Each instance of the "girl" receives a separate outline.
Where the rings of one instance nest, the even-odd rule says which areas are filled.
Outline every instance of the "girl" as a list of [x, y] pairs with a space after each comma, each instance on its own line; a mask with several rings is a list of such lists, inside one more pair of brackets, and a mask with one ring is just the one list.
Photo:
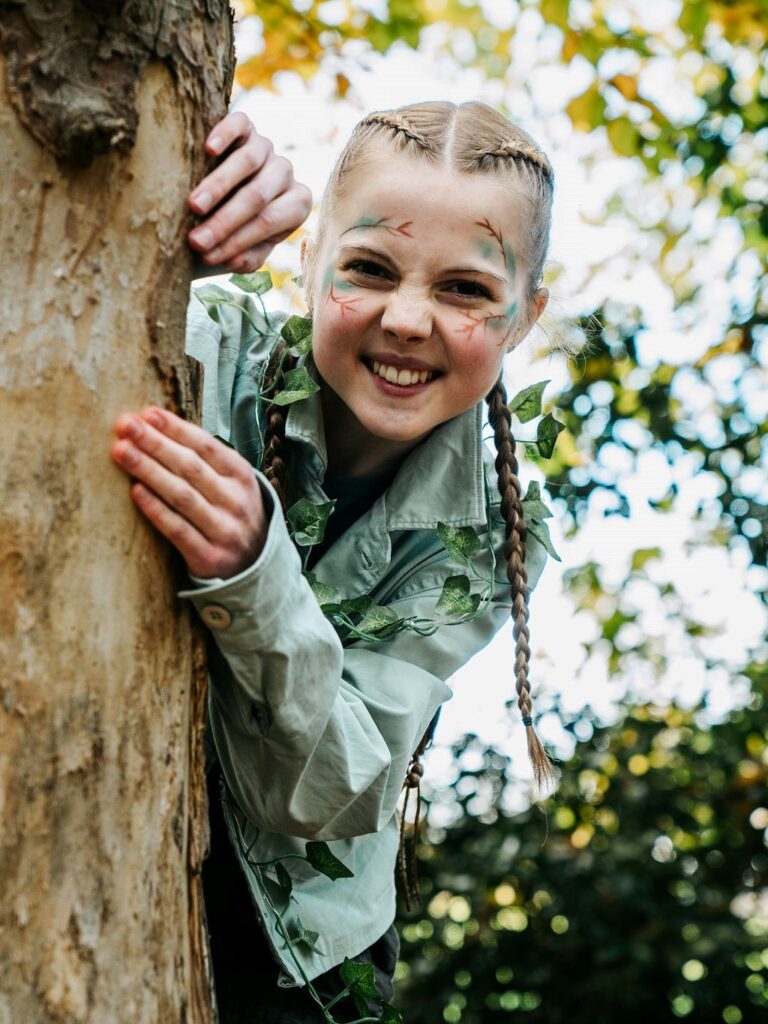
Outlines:
[[[554, 771], [534, 732], [528, 674], [527, 600], [543, 568], [544, 550], [524, 525], [515, 449], [501, 376], [502, 360], [527, 335], [548, 301], [541, 280], [548, 242], [553, 184], [550, 162], [528, 135], [483, 104], [427, 103], [369, 115], [358, 125], [334, 169], [321, 206], [317, 234], [301, 251], [310, 321], [269, 322], [252, 294], [229, 298], [209, 289], [191, 301], [188, 350], [205, 364], [204, 431], [156, 407], [118, 418], [114, 458], [135, 479], [130, 492], [139, 509], [182, 553], [195, 586], [186, 592], [211, 632], [212, 843], [204, 880], [215, 978], [223, 1022], [400, 1019], [387, 1003], [397, 953], [394, 876], [399, 843], [397, 804], [404, 783], [417, 784], [426, 731], [450, 690], [444, 681], [497, 633], [511, 609], [516, 640], [515, 683], [537, 781], [545, 785]], [[498, 453], [494, 464], [481, 437], [485, 398]]]

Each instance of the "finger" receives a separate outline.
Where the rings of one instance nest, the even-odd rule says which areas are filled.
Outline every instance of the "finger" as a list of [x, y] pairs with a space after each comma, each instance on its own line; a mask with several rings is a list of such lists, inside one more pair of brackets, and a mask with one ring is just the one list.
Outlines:
[[255, 132], [252, 122], [243, 112], [237, 111], [227, 115], [214, 125], [205, 141], [205, 148], [212, 155], [219, 155], [232, 145], [237, 139], [246, 138], [251, 132]]
[[146, 437], [152, 438], [150, 428], [183, 447], [197, 454], [207, 466], [220, 476], [241, 476], [243, 463], [253, 472], [248, 463], [235, 451], [219, 441], [201, 427], [182, 419], [174, 414], [156, 406], [148, 406], [137, 416], [130, 414], [121, 414], [116, 421], [115, 428], [118, 435], [131, 437], [135, 440], [139, 439], [132, 430], [138, 422], [139, 429], [144, 424], [149, 424]]
[[286, 233], [259, 245], [237, 254], [226, 261], [226, 268], [237, 273], [251, 273], [260, 269], [266, 262], [274, 246], [289, 236], [291, 232]]
[[220, 202], [243, 182], [260, 171], [273, 155], [273, 147], [269, 140], [258, 135], [254, 132], [247, 142], [234, 150], [208, 175], [190, 195], [189, 204], [194, 211], [200, 214], [205, 214]]
[[216, 559], [216, 551], [206, 538], [191, 524], [167, 505], [155, 494], [141, 483], [134, 483], [131, 488], [131, 496], [137, 506], [149, 521], [180, 553], [184, 559], [190, 572], [203, 578], [217, 576]]
[[232, 233], [222, 244], [203, 254], [203, 262], [213, 264], [226, 263], [235, 256], [268, 241], [274, 244], [281, 239], [289, 236], [304, 220], [309, 210], [308, 191], [302, 186], [297, 186], [279, 195], [265, 206], [258, 215], [248, 221]]
[[113, 445], [113, 456], [116, 462], [133, 477], [148, 488], [167, 506], [176, 512], [210, 542], [218, 543], [226, 531], [221, 517], [227, 514], [212, 506], [194, 487], [147, 454], [127, 439], [120, 439]]
[[[190, 232], [190, 240], [199, 246], [202, 239], [215, 241], [205, 249], [207, 253], [220, 251], [236, 231], [255, 220], [277, 196], [288, 191], [294, 182], [292, 165], [284, 158], [272, 157], [256, 174], [234, 191], [224, 203], [208, 218]], [[257, 240], [264, 241], [269, 236], [265, 235]]]

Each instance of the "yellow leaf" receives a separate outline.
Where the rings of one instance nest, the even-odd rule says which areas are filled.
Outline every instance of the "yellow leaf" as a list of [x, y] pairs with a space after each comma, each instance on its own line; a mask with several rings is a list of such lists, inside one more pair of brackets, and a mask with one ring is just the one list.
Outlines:
[[609, 80], [612, 85], [619, 91], [624, 98], [630, 101], [637, 99], [638, 93], [638, 85], [636, 76], [622, 74], [618, 74]]
[[350, 87], [350, 81], [343, 73], [336, 73], [336, 90], [339, 97], [343, 99], [346, 95]]
[[572, 30], [568, 30], [564, 37], [562, 49], [562, 58], [565, 63], [569, 63], [580, 51], [580, 39], [579, 34]]

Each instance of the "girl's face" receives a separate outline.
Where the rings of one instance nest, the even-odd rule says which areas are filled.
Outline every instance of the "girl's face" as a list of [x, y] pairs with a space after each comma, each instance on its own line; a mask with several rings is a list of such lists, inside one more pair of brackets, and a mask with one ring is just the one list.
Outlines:
[[320, 375], [338, 399], [329, 408], [334, 422], [326, 424], [326, 433], [344, 430], [344, 443], [393, 442], [389, 449], [406, 451], [437, 426], [475, 405], [489, 392], [498, 377], [503, 356], [525, 335], [547, 300], [542, 289], [532, 312], [524, 313], [527, 268], [521, 265], [519, 240], [527, 225], [526, 201], [491, 176], [464, 173], [401, 154], [382, 144], [372, 148], [349, 174], [325, 226], [323, 241], [312, 262], [310, 291], [313, 301], [313, 356]]

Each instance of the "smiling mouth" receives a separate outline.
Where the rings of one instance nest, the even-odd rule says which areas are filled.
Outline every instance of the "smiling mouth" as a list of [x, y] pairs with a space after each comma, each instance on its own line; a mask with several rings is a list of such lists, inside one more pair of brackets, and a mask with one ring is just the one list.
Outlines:
[[375, 374], [389, 383], [403, 387], [407, 387], [425, 383], [434, 378], [436, 371], [398, 368], [376, 360], [365, 360], [367, 367]]

